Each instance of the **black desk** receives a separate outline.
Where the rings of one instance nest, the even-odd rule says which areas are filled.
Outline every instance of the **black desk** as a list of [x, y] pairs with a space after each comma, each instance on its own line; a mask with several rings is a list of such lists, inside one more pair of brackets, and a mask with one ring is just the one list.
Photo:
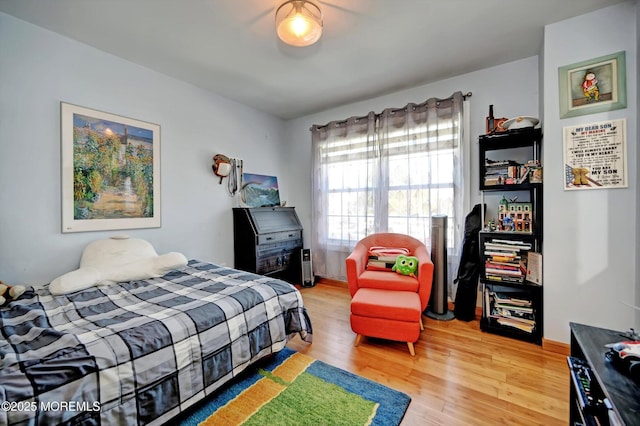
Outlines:
[[[592, 371], [592, 376], [605, 397], [612, 403], [614, 412], [623, 425], [640, 425], [640, 386], [629, 377], [622, 374], [605, 359], [604, 355], [607, 350], [604, 345], [625, 340], [621, 332], [574, 323], [570, 323], [571, 333], [571, 356], [585, 360]], [[581, 422], [579, 410], [575, 403], [576, 391], [571, 383], [570, 397], [570, 426]], [[601, 424], [609, 424], [608, 418], [603, 421], [599, 418]]]

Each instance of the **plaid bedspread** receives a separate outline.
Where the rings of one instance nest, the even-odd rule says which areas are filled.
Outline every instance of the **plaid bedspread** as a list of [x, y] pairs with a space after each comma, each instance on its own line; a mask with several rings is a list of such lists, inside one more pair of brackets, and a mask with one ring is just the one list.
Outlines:
[[300, 294], [293, 286], [284, 281], [192, 260], [187, 265], [160, 278], [96, 287], [63, 296], [51, 296], [47, 286], [29, 289], [20, 299], [0, 310], [0, 354], [4, 358], [0, 370], [0, 425], [28, 425], [79, 424], [126, 425], [161, 424], [210, 394], [259, 358], [282, 349], [289, 338], [297, 334], [306, 341], [311, 342], [311, 325]]

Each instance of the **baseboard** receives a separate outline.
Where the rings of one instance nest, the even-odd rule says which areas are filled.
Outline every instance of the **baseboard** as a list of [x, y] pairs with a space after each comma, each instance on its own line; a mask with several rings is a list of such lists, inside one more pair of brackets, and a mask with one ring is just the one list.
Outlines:
[[344, 288], [348, 288], [348, 283], [344, 281], [338, 280], [322, 277], [316, 277], [316, 284], [320, 283], [332, 286]]
[[570, 345], [565, 343], [549, 340], [543, 338], [542, 344], [543, 350], [550, 352], [568, 356], [570, 355]]

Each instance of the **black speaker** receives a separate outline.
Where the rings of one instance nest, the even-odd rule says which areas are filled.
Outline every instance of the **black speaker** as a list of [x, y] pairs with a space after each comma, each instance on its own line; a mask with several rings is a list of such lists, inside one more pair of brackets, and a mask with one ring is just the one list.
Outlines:
[[301, 249], [301, 285], [304, 287], [313, 287], [315, 284], [312, 265], [311, 253], [310, 249]]

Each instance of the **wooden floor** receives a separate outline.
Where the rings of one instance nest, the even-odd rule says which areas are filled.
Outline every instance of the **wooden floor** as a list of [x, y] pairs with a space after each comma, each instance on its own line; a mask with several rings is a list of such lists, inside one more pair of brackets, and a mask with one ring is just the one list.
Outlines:
[[438, 321], [423, 316], [425, 328], [415, 346], [416, 356], [410, 357], [406, 343], [364, 338], [359, 347], [354, 347], [355, 336], [349, 325], [349, 293], [346, 287], [322, 283], [310, 288], [302, 288], [301, 292], [313, 324], [313, 344], [303, 343], [298, 336], [287, 344], [290, 348], [408, 394], [413, 398], [401, 425], [567, 425], [569, 417], [569, 379], [565, 355], [542, 350], [541, 346], [482, 332], [477, 321]]

